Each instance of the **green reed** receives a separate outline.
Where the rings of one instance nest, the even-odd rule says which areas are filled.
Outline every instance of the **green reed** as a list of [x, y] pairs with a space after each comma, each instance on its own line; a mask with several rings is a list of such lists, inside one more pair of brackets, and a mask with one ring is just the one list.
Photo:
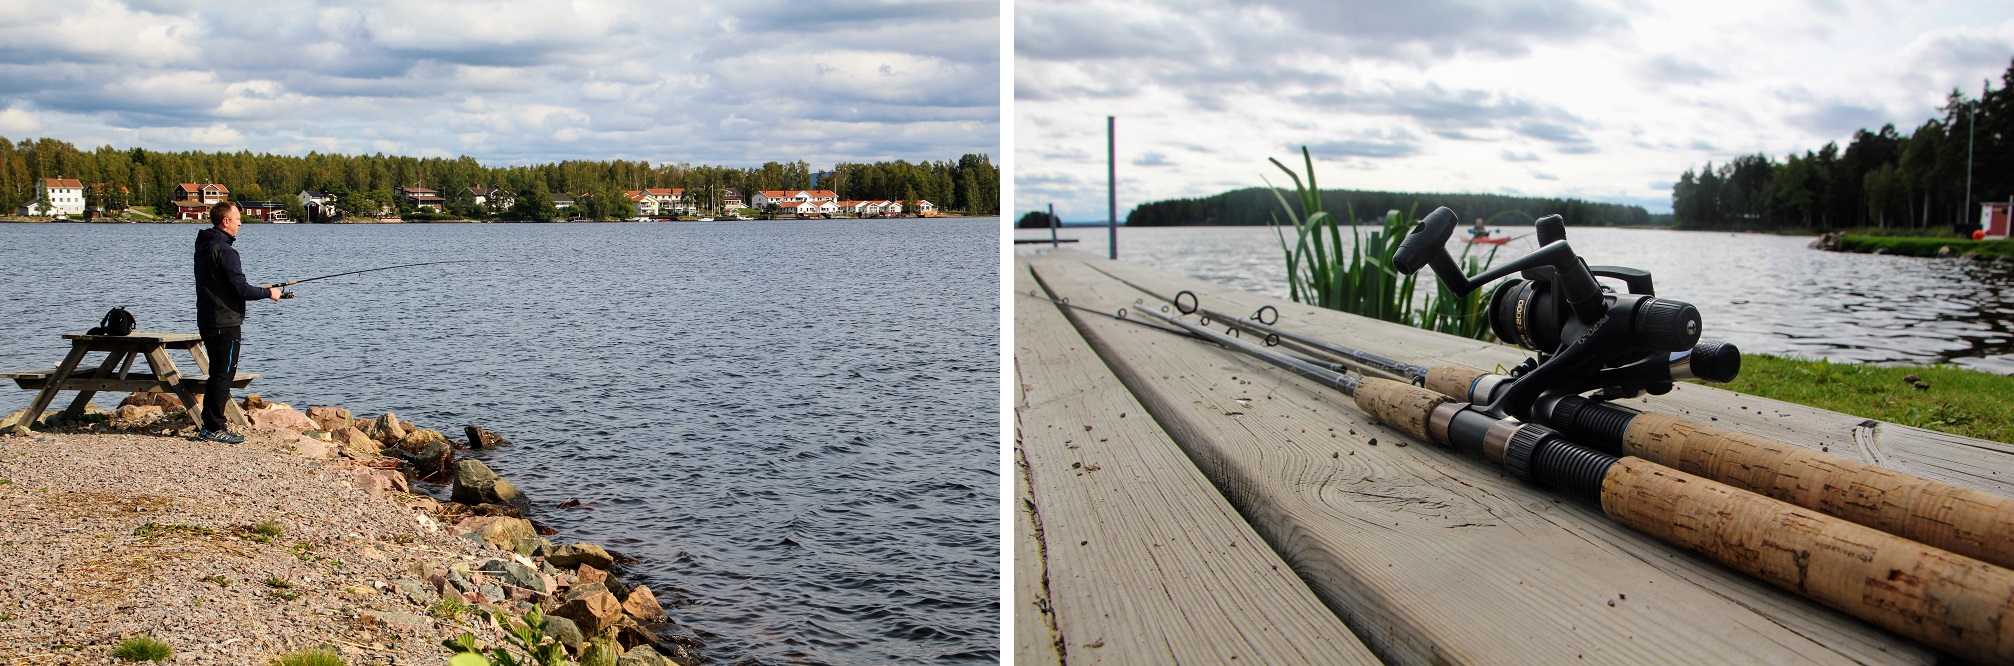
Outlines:
[[[1485, 312], [1484, 295], [1480, 289], [1465, 296], [1456, 296], [1443, 284], [1414, 307], [1417, 276], [1400, 275], [1392, 264], [1392, 256], [1417, 219], [1410, 212], [1388, 211], [1380, 226], [1360, 231], [1353, 208], [1346, 205], [1350, 245], [1344, 246], [1343, 223], [1324, 210], [1309, 150], [1303, 148], [1306, 182], [1299, 175], [1276, 159], [1268, 159], [1294, 181], [1294, 201], [1290, 201], [1279, 187], [1272, 190], [1296, 234], [1290, 246], [1278, 214], [1272, 218], [1286, 261], [1291, 300], [1322, 307], [1476, 339], [1492, 338]], [[1497, 248], [1493, 247], [1486, 258], [1472, 257], [1466, 245], [1459, 260], [1468, 274], [1476, 274], [1494, 262]]]

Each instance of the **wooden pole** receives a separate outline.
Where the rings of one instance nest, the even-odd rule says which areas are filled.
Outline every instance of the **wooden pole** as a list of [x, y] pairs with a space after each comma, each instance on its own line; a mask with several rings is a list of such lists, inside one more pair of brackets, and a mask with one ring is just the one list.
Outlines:
[[1060, 247], [1060, 241], [1058, 237], [1058, 232], [1059, 222], [1054, 214], [1053, 202], [1047, 205], [1049, 217], [1049, 223], [1052, 234], [1052, 248]]

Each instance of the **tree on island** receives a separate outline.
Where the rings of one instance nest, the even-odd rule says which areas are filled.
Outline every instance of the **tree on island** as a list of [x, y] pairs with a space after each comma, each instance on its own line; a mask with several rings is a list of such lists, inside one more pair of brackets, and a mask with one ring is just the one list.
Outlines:
[[[1020, 218], [1015, 227], [1023, 229], [1047, 229], [1051, 227], [1052, 216], [1044, 211], [1031, 211]], [[1060, 219], [1057, 219], [1058, 225], [1060, 227]]]

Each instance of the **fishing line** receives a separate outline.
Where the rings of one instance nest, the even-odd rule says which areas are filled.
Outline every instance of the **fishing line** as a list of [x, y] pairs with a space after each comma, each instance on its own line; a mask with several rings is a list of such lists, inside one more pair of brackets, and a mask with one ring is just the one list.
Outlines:
[[[358, 270], [304, 279], [287, 281], [281, 283], [265, 285], [266, 288], [282, 288], [303, 283], [357, 274], [388, 270], [443, 264], [466, 263], [489, 263], [497, 260], [449, 260], [443, 261], [425, 262]], [[293, 292], [283, 292], [281, 299], [294, 298]]]

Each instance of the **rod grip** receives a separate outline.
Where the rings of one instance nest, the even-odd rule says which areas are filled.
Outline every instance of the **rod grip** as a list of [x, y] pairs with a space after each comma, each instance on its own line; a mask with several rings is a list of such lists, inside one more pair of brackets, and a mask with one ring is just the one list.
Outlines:
[[1688, 422], [1664, 415], [1646, 413], [1635, 416], [1624, 436], [1622, 452], [1760, 494], [2003, 567], [2014, 568], [2014, 499], [1966, 488], [1749, 435]]
[[1428, 433], [1428, 420], [1435, 408], [1452, 400], [1448, 396], [1406, 383], [1376, 378], [1364, 378], [1359, 384], [1353, 397], [1360, 408], [1381, 422], [1414, 438], [1418, 441], [1439, 443]]
[[1626, 457], [1610, 468], [1601, 488], [1602, 511], [1619, 521], [1752, 576], [1958, 656], [1984, 663], [2014, 663], [2014, 572], [1976, 560], [1689, 474], [1641, 458]]
[[1478, 397], [1472, 395], [1473, 388], [1477, 380], [1490, 373], [1486, 371], [1456, 364], [1442, 364], [1429, 368], [1424, 383], [1426, 388], [1462, 401], [1476, 402]]

